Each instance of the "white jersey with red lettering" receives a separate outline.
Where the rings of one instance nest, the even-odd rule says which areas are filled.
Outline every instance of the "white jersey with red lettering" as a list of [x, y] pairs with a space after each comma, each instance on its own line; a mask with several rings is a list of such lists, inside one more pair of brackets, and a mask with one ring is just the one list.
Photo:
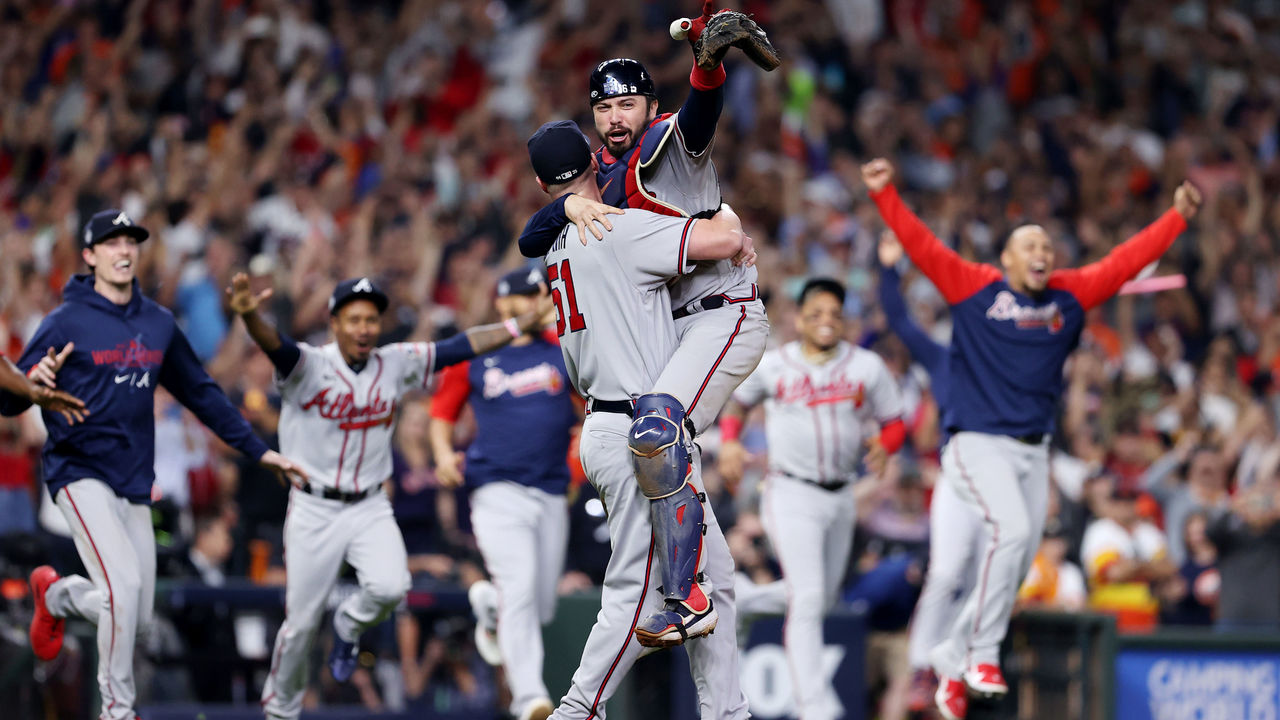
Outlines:
[[761, 497], [761, 518], [780, 565], [788, 599], [784, 639], [797, 715], [807, 720], [834, 720], [856, 711], [842, 706], [822, 667], [822, 623], [825, 613], [833, 606], [846, 571], [853, 538], [855, 507], [852, 484], [868, 438], [882, 425], [899, 418], [903, 408], [897, 385], [880, 356], [841, 340], [830, 357], [817, 363], [806, 358], [797, 341], [765, 353], [757, 368], [736, 391], [733, 398], [749, 407], [764, 401], [769, 467]]
[[841, 340], [830, 360], [817, 365], [804, 357], [799, 342], [792, 342], [765, 353], [757, 368], [734, 393], [735, 398], [748, 407], [764, 401], [766, 414], [765, 426], [771, 472], [785, 473], [797, 479], [825, 483], [851, 480], [856, 473], [866, 439], [878, 431], [879, 425], [900, 417], [903, 411], [902, 401], [894, 379], [881, 358], [874, 353]]
[[391, 477], [391, 427], [399, 398], [409, 390], [428, 387], [434, 356], [433, 343], [397, 343], [373, 349], [366, 366], [358, 374], [347, 365], [335, 342], [319, 347], [298, 343], [302, 356], [290, 375], [279, 382], [282, 404], [279, 432], [281, 452], [288, 457], [296, 457], [313, 484], [356, 493]]
[[292, 488], [284, 530], [285, 563], [287, 572], [286, 617], [276, 637], [270, 672], [263, 686], [262, 703], [268, 717], [290, 720], [299, 716], [309, 675], [307, 666], [313, 640], [344, 561], [358, 571], [359, 591], [347, 597], [334, 611], [334, 633], [346, 643], [357, 643], [361, 632], [385, 619], [403, 598], [410, 584], [405, 545], [387, 495], [379, 488], [392, 475], [392, 434], [397, 405], [405, 392], [429, 386], [436, 353], [433, 343], [401, 343], [375, 348], [364, 366], [356, 370], [346, 363], [335, 342], [319, 347], [299, 343], [301, 357], [290, 373], [278, 382], [282, 404], [279, 432], [281, 451], [296, 459], [310, 478], [305, 489]]

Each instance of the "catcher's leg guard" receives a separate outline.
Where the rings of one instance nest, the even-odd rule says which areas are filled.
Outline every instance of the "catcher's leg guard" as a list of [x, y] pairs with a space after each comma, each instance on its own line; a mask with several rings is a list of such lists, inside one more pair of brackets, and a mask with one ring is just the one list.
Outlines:
[[699, 575], [705, 559], [702, 550], [704, 523], [703, 495], [688, 482], [691, 466], [690, 442], [685, 427], [685, 410], [678, 400], [666, 394], [649, 394], [638, 398], [629, 437], [638, 486], [651, 501], [650, 512], [665, 597], [664, 609], [637, 626], [636, 634], [642, 645], [669, 646], [682, 643], [685, 638], [703, 636], [715, 628], [716, 614], [707, 595], [699, 584]]

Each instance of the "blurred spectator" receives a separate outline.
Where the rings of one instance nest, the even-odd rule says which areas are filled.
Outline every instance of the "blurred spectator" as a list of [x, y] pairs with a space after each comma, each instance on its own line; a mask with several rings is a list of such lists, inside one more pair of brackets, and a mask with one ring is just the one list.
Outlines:
[[1083, 610], [1088, 600], [1084, 576], [1079, 567], [1066, 559], [1068, 545], [1065, 529], [1052, 518], [1046, 526], [1045, 534], [1028, 573], [1019, 591], [1019, 607], [1073, 612]]
[[1274, 476], [1235, 496], [1229, 508], [1211, 513], [1207, 531], [1208, 539], [1217, 547], [1221, 583], [1216, 620], [1218, 628], [1233, 630], [1280, 630], [1280, 604], [1275, 599], [1280, 596], [1280, 485]]
[[1154, 524], [1140, 519], [1137, 510], [1138, 493], [1133, 489], [1113, 484], [1109, 499], [1102, 507], [1101, 515], [1090, 524], [1084, 536], [1081, 555], [1090, 585], [1090, 605], [1092, 609], [1116, 615], [1119, 628], [1124, 631], [1148, 630], [1155, 626], [1159, 605], [1152, 590], [1154, 586], [1169, 579], [1177, 570], [1168, 559], [1165, 537]]
[[1217, 568], [1217, 550], [1207, 535], [1207, 516], [1205, 511], [1196, 511], [1187, 516], [1181, 535], [1186, 549], [1186, 556], [1179, 570], [1179, 577], [1173, 578], [1161, 588], [1161, 622], [1170, 625], [1187, 625], [1208, 626], [1213, 624], [1221, 583], [1221, 576]]
[[1184, 532], [1192, 512], [1223, 507], [1228, 500], [1227, 485], [1227, 469], [1221, 452], [1213, 447], [1198, 445], [1199, 433], [1187, 432], [1172, 451], [1150, 465], [1142, 479], [1142, 488], [1152, 495], [1161, 506], [1171, 562], [1180, 567], [1187, 558], [1184, 542]]
[[[231, 702], [233, 695], [233, 679], [240, 663], [236, 642], [236, 616], [226, 601], [208, 603], [200, 602], [183, 606], [172, 614], [174, 625], [186, 647], [186, 660], [191, 684], [197, 698], [202, 702]], [[225, 565], [232, 551], [232, 524], [226, 512], [202, 517], [195, 522], [194, 539], [185, 553], [162, 570], [162, 574], [175, 579], [184, 579], [209, 587], [222, 587], [226, 582]]]
[[0, 418], [0, 535], [12, 533], [29, 533], [35, 530], [35, 512], [31, 497], [32, 489], [31, 479], [34, 474], [35, 458], [32, 450], [23, 440], [19, 418]]
[[437, 580], [449, 580], [455, 572], [455, 563], [450, 554], [451, 535], [456, 535], [457, 528], [451, 524], [457, 516], [455, 509], [455, 494], [451, 491], [442, 491], [431, 469], [431, 455], [427, 432], [430, 419], [427, 404], [422, 400], [408, 399], [402, 407], [396, 428], [393, 448], [392, 501], [393, 511], [405, 541], [410, 571]]

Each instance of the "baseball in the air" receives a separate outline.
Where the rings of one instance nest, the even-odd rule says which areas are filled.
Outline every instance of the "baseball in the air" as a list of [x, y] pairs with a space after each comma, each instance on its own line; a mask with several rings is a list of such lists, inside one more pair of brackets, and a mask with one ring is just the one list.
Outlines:
[[672, 22], [669, 28], [669, 33], [673, 40], [684, 40], [687, 36], [692, 24], [690, 19], [686, 18], [680, 18]]

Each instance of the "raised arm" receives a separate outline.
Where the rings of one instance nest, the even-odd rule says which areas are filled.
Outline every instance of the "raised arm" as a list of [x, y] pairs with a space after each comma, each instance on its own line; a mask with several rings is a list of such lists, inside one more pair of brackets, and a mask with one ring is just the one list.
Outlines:
[[892, 183], [893, 166], [885, 159], [876, 159], [862, 167], [862, 176], [883, 220], [894, 233], [913, 262], [937, 287], [949, 304], [957, 304], [1001, 277], [1000, 271], [988, 265], [966, 261], [936, 238], [923, 222], [905, 206]]
[[475, 356], [490, 352], [505, 346], [515, 339], [542, 325], [543, 319], [551, 310], [551, 299], [544, 286], [535, 309], [503, 322], [474, 327], [462, 333], [436, 343], [436, 351], [433, 370], [437, 370], [469, 360]]
[[272, 362], [281, 378], [289, 377], [301, 357], [301, 351], [293, 340], [282, 334], [259, 315], [257, 309], [260, 303], [270, 298], [273, 293], [272, 288], [267, 288], [255, 295], [251, 290], [248, 275], [242, 272], [233, 276], [231, 285], [227, 290], [231, 310], [242, 318], [250, 336], [258, 346], [262, 348]]
[[890, 233], [881, 238], [879, 249], [881, 268], [878, 295], [890, 329], [904, 342], [913, 358], [925, 367], [931, 375], [940, 370], [948, 349], [936, 342], [912, 319], [900, 289], [900, 275], [895, 267], [902, 254], [902, 246]]
[[1158, 219], [1131, 238], [1115, 248], [1103, 259], [1080, 268], [1056, 271], [1050, 277], [1049, 286], [1070, 291], [1086, 311], [1101, 304], [1116, 294], [1122, 285], [1149, 264], [1165, 253], [1198, 210], [1203, 199], [1198, 190], [1188, 182], [1184, 182], [1175, 192], [1174, 205]]

